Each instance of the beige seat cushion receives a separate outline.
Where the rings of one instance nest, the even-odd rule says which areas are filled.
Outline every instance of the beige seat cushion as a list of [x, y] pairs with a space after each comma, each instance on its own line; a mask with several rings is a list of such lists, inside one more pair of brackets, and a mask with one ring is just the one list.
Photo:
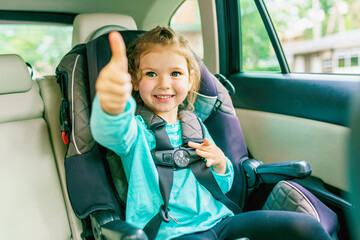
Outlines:
[[51, 239], [71, 239], [71, 233], [62, 190], [57, 169], [47, 124], [43, 118], [44, 106], [39, 90], [38, 84], [30, 78], [28, 70], [23, 60], [18, 55], [0, 55], [0, 74], [1, 80], [0, 93], [0, 131], [1, 135], [0, 142], [0, 188], [2, 193], [0, 200], [0, 239], [42, 239], [46, 240]]
[[74, 20], [73, 27], [72, 45], [73, 47], [78, 44], [88, 42], [93, 33], [97, 30], [105, 26], [114, 26], [115, 30], [117, 30], [115, 26], [120, 26], [130, 30], [136, 30], [137, 28], [136, 24], [134, 20], [131, 16], [121, 14], [105, 13], [90, 13], [88, 14], [80, 14], [76, 16]]
[[0, 123], [0, 130], [1, 134], [0, 143], [0, 188], [2, 192], [0, 200], [0, 227], [1, 239], [35, 239], [39, 240], [60, 239], [70, 239], [71, 235], [63, 197], [57, 172], [52, 149], [46, 124], [43, 118], [5, 123]]

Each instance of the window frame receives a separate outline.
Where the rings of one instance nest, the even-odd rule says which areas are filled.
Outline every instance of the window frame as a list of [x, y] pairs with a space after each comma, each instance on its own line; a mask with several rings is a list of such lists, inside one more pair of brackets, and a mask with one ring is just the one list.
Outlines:
[[[243, 72], [243, 68], [241, 59], [243, 53], [239, 50], [242, 49], [242, 42], [240, 41], [241, 31], [241, 19], [240, 15], [241, 11], [239, 1], [237, 0], [216, 0], [219, 35], [219, 47], [220, 69], [220, 73], [226, 76], [228, 76], [233, 73]], [[282, 74], [290, 73], [290, 69], [274, 26], [263, 0], [254, 0], [256, 6], [268, 35], [278, 61]], [[241, 53], [239, 54], [228, 54], [231, 52]]]

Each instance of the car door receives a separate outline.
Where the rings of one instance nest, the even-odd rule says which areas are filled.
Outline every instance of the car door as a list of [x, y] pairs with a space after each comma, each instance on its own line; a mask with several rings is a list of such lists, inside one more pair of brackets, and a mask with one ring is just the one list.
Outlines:
[[[284, 161], [305, 160], [312, 166], [312, 177], [299, 181], [329, 206], [337, 212], [341, 226], [340, 239], [348, 238], [347, 226], [345, 222], [344, 211], [351, 209], [351, 205], [346, 196], [349, 189], [347, 176], [348, 160], [349, 113], [352, 97], [355, 93], [360, 81], [360, 45], [351, 40], [357, 36], [359, 27], [354, 23], [348, 23], [358, 18], [351, 16], [356, 13], [350, 7], [356, 5], [354, 1], [299, 1], [261, 0], [228, 0], [226, 1], [216, 1], [219, 37], [220, 72], [228, 78], [235, 87], [236, 92], [232, 99], [245, 136], [249, 152], [253, 157], [266, 163]], [[337, 19], [330, 13], [336, 11], [335, 4], [347, 3], [347, 12], [342, 8], [342, 20]], [[340, 22], [347, 20], [341, 24], [346, 29], [341, 29]]]

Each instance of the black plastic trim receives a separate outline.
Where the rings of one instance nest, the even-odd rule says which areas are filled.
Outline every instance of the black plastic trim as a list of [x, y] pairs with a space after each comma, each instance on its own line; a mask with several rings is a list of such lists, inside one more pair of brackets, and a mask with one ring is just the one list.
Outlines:
[[267, 32], [273, 47], [279, 63], [281, 70], [282, 73], [290, 73], [290, 70], [279, 39], [277, 35], [276, 31], [272, 22], [270, 16], [264, 3], [263, 0], [255, 0], [255, 3], [262, 19]]
[[257, 73], [240, 73], [231, 75], [230, 74], [229, 79], [235, 87], [236, 91], [236, 95], [232, 97], [233, 103], [236, 108], [240, 108], [282, 114], [326, 122], [345, 126], [349, 126], [349, 119], [350, 103], [360, 83], [360, 76], [350, 75], [339, 75], [295, 74]]
[[228, 29], [227, 6], [227, 0], [216, 0], [215, 3], [216, 3], [217, 23], [218, 30], [219, 52], [219, 65], [220, 73], [225, 76], [228, 76], [229, 72], [229, 66], [228, 57], [229, 53], [228, 48], [228, 39], [230, 38]]
[[53, 12], [38, 12], [18, 11], [14, 11], [0, 10], [0, 21], [23, 21], [28, 22], [26, 21], [35, 22], [43, 22], [52, 23], [65, 24], [72, 25], [76, 14], [67, 13]]
[[228, 0], [228, 26], [230, 34], [228, 41], [229, 48], [227, 53], [228, 55], [228, 59], [229, 67], [228, 65], [229, 73], [229, 74], [234, 73], [236, 73], [240, 71], [240, 43], [241, 45], [240, 36], [240, 16], [239, 18], [240, 10], [239, 1], [237, 0]]
[[[316, 177], [311, 176], [304, 179], [298, 179], [292, 180], [295, 182], [301, 185], [307, 189], [311, 192], [323, 202], [328, 205], [334, 206], [338, 207], [342, 209], [351, 210], [352, 208], [352, 204], [347, 198], [343, 196], [339, 196], [328, 189], [326, 184], [320, 179]], [[346, 195], [344, 192], [342, 195]]]

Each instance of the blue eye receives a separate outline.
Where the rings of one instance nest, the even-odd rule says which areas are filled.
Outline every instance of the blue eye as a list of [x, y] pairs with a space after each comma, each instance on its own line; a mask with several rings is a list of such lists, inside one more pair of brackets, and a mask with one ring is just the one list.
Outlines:
[[180, 72], [172, 72], [171, 75], [172, 77], [176, 77], [180, 76]]
[[149, 77], [155, 77], [156, 75], [156, 73], [154, 72], [147, 72], [145, 75]]

